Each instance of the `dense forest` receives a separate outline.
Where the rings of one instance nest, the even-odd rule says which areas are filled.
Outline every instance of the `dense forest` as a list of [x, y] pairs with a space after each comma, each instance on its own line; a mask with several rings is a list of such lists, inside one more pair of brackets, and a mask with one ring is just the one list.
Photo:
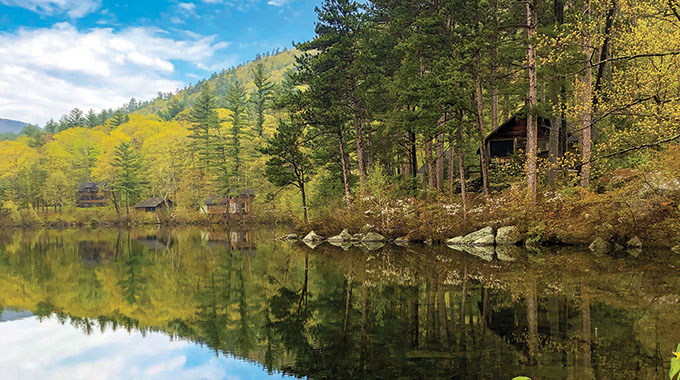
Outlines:
[[[327, 0], [317, 10], [316, 38], [281, 54], [268, 54], [249, 64], [223, 72], [175, 94], [161, 94], [153, 102], [131, 103], [124, 109], [96, 116], [75, 110], [58, 123], [50, 122], [43, 130], [29, 126], [17, 139], [0, 142], [0, 200], [15, 219], [46, 206], [71, 208], [77, 181], [106, 181], [122, 201], [154, 195], [172, 199], [184, 215], [197, 211], [206, 195], [256, 187], [261, 210], [335, 227], [375, 227], [385, 234], [445, 238], [487, 224], [519, 223], [536, 241], [573, 242], [590, 240], [597, 234], [613, 240], [639, 235], [651, 242], [670, 245], [676, 238], [678, 207], [678, 134], [680, 70], [680, 5], [674, 1], [586, 0], [369, 1]], [[512, 141], [512, 154], [499, 158], [488, 139], [507, 121], [513, 120], [525, 130]]]

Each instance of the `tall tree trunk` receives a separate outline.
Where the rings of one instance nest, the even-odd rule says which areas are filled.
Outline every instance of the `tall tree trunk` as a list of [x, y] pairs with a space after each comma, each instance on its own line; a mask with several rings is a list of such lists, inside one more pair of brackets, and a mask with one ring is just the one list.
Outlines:
[[301, 193], [302, 202], [303, 214], [303, 219], [304, 223], [308, 223], [308, 219], [307, 204], [306, 198], [305, 185], [303, 181], [299, 181], [299, 186]]
[[454, 191], [455, 175], [454, 177], [455, 171], [455, 159], [456, 155], [455, 142], [454, 132], [450, 131], [449, 136], [449, 140], [448, 163], [448, 191], [449, 195], [453, 195]]
[[459, 178], [461, 190], [461, 200], [463, 211], [463, 217], [464, 221], [467, 221], [467, 204], [466, 183], [464, 162], [463, 149], [462, 120], [461, 116], [460, 123], [457, 129], [457, 141], [458, 163]]
[[[591, 149], [592, 143], [591, 128], [592, 96], [592, 88], [591, 53], [592, 51], [590, 37], [589, 27], [586, 23], [583, 40], [583, 52], [585, 57], [584, 64], [584, 74], [582, 80], [583, 91], [582, 94], [582, 108], [583, 112], [582, 116], [581, 141], [582, 164], [581, 169], [581, 186], [588, 187], [590, 183], [591, 167]], [[590, 1], [586, 0], [584, 4], [584, 17], [587, 23], [590, 18]]]
[[414, 177], [417, 176], [418, 169], [417, 156], [417, 148], [416, 133], [413, 131], [409, 131], [410, 145], [410, 154], [411, 172]]
[[349, 176], [348, 161], [346, 156], [343, 136], [342, 131], [338, 134], [339, 142], [339, 151], [341, 159], [341, 164], [343, 177], [343, 181], [345, 194], [345, 202], [348, 207], [351, 202], [351, 193], [349, 181]]
[[491, 131], [495, 130], [499, 125], [499, 99], [498, 76], [498, 58], [499, 36], [497, 31], [498, 25], [498, 1], [494, 0], [492, 3], [493, 17], [493, 25], [494, 29], [491, 53], [492, 57], [491, 78], [492, 83], [491, 98], [491, 105], [490, 109], [491, 113]]
[[435, 161], [432, 155], [432, 139], [428, 138], [425, 143], [425, 159], [427, 164], [428, 186], [431, 190], [432, 189], [436, 188], [436, 174]]
[[534, 0], [526, 0], [527, 36], [528, 40], [527, 51], [528, 86], [527, 107], [527, 136], [526, 159], [526, 170], [528, 189], [528, 193], [527, 198], [530, 205], [534, 205], [536, 201], [537, 185], [537, 118], [535, 114], [535, 109], [537, 102], [537, 84], [536, 61], [536, 51], [534, 41], [536, 30], [536, 18], [534, 4]]
[[439, 133], [436, 138], [436, 147], [435, 151], [436, 157], [436, 186], [439, 191], [443, 191], [444, 177], [444, 133]]
[[475, 90], [474, 94], [476, 105], [476, 118], [477, 128], [480, 135], [480, 158], [482, 182], [482, 191], [485, 197], [489, 195], [488, 172], [488, 156], [485, 143], [486, 133], [483, 120], [483, 107], [481, 70], [480, 57], [478, 57], [477, 67], [475, 79]]
[[529, 352], [529, 358], [532, 363], [535, 363], [535, 359], [538, 352], [538, 305], [536, 285], [535, 283], [530, 284], [527, 294], [527, 318], [528, 330], [527, 341]]
[[357, 157], [359, 172], [360, 186], [362, 190], [365, 188], [367, 173], [365, 154], [364, 148], [363, 129], [363, 125], [360, 117], [355, 115], [355, 129], [357, 149]]

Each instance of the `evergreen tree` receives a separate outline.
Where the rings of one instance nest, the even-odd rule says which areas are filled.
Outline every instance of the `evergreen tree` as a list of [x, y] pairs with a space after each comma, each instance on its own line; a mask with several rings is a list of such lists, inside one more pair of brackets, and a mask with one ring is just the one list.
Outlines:
[[268, 103], [271, 99], [274, 85], [271, 81], [271, 77], [265, 70], [264, 64], [259, 61], [251, 71], [253, 78], [253, 82], [255, 86], [255, 90], [251, 96], [251, 100], [255, 106], [256, 112], [256, 132], [261, 138], [263, 134], [263, 127], [265, 119], [264, 115]]
[[291, 122], [286, 122], [280, 119], [278, 127], [274, 135], [260, 151], [269, 156], [268, 160], [265, 167], [265, 174], [268, 180], [273, 184], [279, 187], [284, 187], [292, 185], [298, 188], [301, 192], [303, 213], [303, 221], [308, 222], [307, 203], [307, 198], [305, 186], [313, 173], [313, 166], [308, 155], [304, 150], [303, 146], [304, 138], [304, 127], [301, 123]]
[[83, 111], [78, 108], [74, 108], [68, 115], [68, 124], [70, 128], [75, 127], [83, 126], [86, 125], [86, 119], [84, 118]]
[[189, 112], [189, 121], [191, 122], [189, 139], [191, 139], [190, 148], [197, 158], [203, 171], [207, 173], [211, 171], [215, 165], [214, 158], [215, 154], [216, 132], [219, 127], [219, 118], [216, 109], [217, 109], [215, 96], [208, 85], [203, 85], [198, 97]]
[[177, 115], [185, 109], [185, 102], [179, 99], [179, 97], [174, 97], [169, 100], [166, 110], [162, 111], [159, 113], [162, 118], [167, 121], [173, 120]]
[[45, 125], [44, 127], [44, 131], [48, 133], [54, 133], [58, 132], [58, 130], [59, 126], [57, 122], [54, 121], [54, 119], [50, 119]]
[[129, 121], [129, 116], [121, 110], [118, 110], [114, 112], [112, 116], [108, 121], [110, 128], [114, 128], [119, 126]]
[[138, 154], [128, 142], [121, 142], [116, 148], [112, 165], [115, 171], [113, 182], [111, 185], [112, 190], [118, 193], [125, 200], [126, 214], [129, 215], [129, 208], [131, 201], [140, 193], [143, 188], [144, 183], [141, 178], [141, 160]]
[[243, 127], [245, 127], [246, 117], [247, 98], [245, 89], [240, 81], [235, 81], [229, 91], [226, 98], [227, 107], [231, 112], [231, 133], [232, 143], [231, 141], [232, 154], [234, 161], [234, 174], [239, 178], [241, 166], [241, 136]]
[[86, 123], [89, 128], [92, 128], [98, 125], [99, 125], [99, 118], [97, 114], [95, 113], [93, 109], [90, 109], [87, 114], [86, 117]]

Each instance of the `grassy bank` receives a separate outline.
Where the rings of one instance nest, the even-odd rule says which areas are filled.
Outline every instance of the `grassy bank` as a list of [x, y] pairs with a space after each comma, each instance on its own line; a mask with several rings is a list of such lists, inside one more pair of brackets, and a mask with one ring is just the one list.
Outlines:
[[298, 230], [303, 233], [312, 229], [326, 237], [334, 235], [346, 228], [352, 233], [376, 231], [389, 238], [406, 237], [413, 241], [441, 241], [486, 227], [518, 226], [530, 243], [539, 244], [587, 245], [598, 237], [613, 243], [622, 243], [635, 236], [639, 237], [647, 247], [671, 247], [680, 243], [680, 182], [670, 173], [626, 169], [615, 171], [597, 181], [596, 185], [589, 189], [573, 186], [551, 187], [546, 185], [533, 206], [526, 203], [525, 188], [519, 182], [486, 198], [478, 194], [471, 194], [465, 214], [460, 195], [447, 196], [437, 192], [424, 192], [416, 197], [393, 197], [390, 188], [383, 189], [382, 196], [361, 196], [348, 207], [336, 207], [321, 211], [306, 224], [298, 223]]

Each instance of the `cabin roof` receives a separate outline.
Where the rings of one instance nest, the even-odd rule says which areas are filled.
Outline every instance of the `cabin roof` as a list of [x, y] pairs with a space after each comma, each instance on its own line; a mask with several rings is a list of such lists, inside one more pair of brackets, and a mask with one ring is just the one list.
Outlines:
[[[520, 118], [525, 118], [527, 117], [520, 112], [514, 114], [507, 120], [492, 131], [486, 136], [485, 141], [491, 140], [495, 137], [500, 134], [507, 129], [512, 127], [518, 120]], [[547, 130], [550, 126], [548, 120], [539, 116], [538, 121], [538, 129], [543, 128]]]
[[96, 191], [105, 186], [105, 182], [80, 182], [79, 184], [78, 191], [81, 192], [92, 191]]
[[164, 199], [166, 198], [160, 197], [153, 197], [137, 203], [134, 207], [137, 208], [142, 208], [157, 207], [167, 200]]
[[229, 200], [230, 199], [226, 196], [218, 195], [211, 195], [205, 200], [205, 204], [208, 205], [223, 205], [228, 204]]
[[252, 188], [248, 188], [250, 189], [245, 189], [240, 191], [237, 189], [230, 189], [228, 193], [231, 194], [238, 194], [234, 196], [236, 197], [244, 197], [242, 196], [250, 197], [254, 197], [255, 195], [255, 190]]

